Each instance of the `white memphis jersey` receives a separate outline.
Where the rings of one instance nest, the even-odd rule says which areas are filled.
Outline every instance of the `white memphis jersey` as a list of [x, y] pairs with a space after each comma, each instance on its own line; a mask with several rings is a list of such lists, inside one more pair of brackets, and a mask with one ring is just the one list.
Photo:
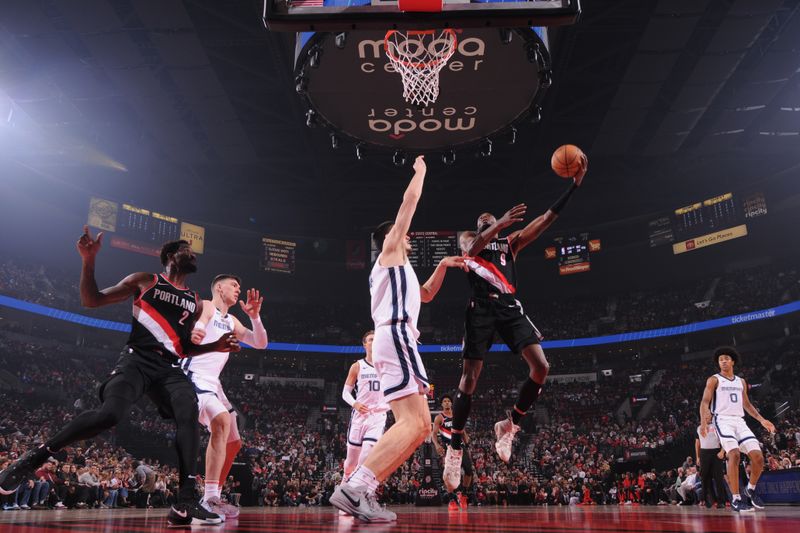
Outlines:
[[398, 342], [407, 343], [415, 345], [419, 336], [417, 325], [421, 302], [419, 281], [408, 259], [403, 266], [386, 267], [380, 266], [380, 255], [374, 265], [370, 274], [371, 312], [376, 330], [385, 326], [396, 326], [396, 333], [401, 337]]
[[[205, 379], [209, 379], [218, 381], [221, 373], [229, 357], [229, 352], [210, 352], [205, 354], [192, 356], [185, 359], [182, 364], [183, 371], [192, 379], [196, 377]], [[216, 308], [212, 317], [206, 326], [203, 344], [214, 342], [221, 338], [224, 334], [234, 332], [234, 320], [232, 315], [228, 314], [224, 315]]]
[[355, 396], [355, 400], [363, 404], [369, 408], [371, 412], [380, 412], [388, 410], [389, 406], [385, 403], [383, 394], [381, 390], [379, 377], [376, 370], [373, 365], [366, 361], [366, 359], [362, 359], [357, 362], [359, 366], [358, 375], [354, 390]]
[[744, 417], [743, 401], [744, 383], [738, 375], [731, 379], [719, 374], [714, 375], [718, 381], [718, 385], [712, 403], [712, 414], [719, 416], [729, 416]]

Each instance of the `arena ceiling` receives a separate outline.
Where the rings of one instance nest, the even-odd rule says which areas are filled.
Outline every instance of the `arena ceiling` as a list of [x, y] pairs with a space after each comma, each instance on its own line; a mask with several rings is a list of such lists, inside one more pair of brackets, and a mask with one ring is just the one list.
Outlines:
[[[0, 9], [0, 109], [4, 120], [0, 148], [6, 170], [61, 177], [74, 190], [142, 203], [167, 211], [172, 203], [181, 203], [179, 217], [285, 234], [338, 236], [357, 233], [392, 214], [411, 169], [397, 169], [385, 155], [357, 161], [350, 146], [333, 151], [326, 133], [305, 127], [305, 110], [293, 90], [293, 35], [268, 33], [262, 26], [258, 0], [76, 0], [69, 3], [7, 0]], [[541, 124], [524, 126], [515, 145], [497, 145], [492, 158], [460, 157], [452, 167], [430, 160], [430, 176], [416, 225], [423, 229], [452, 229], [471, 225], [479, 211], [500, 210], [521, 200], [543, 210], [565, 185], [547, 171], [552, 148], [567, 141], [582, 146], [591, 157], [591, 174], [570, 212], [569, 225], [576, 228], [667, 209], [701, 198], [758, 183], [776, 174], [800, 173], [800, 0], [585, 0], [580, 24], [560, 30], [553, 39], [554, 81], [546, 99]]]

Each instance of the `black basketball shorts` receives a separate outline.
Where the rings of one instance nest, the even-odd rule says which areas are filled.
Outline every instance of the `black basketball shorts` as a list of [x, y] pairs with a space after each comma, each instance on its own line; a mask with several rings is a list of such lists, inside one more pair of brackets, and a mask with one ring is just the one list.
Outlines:
[[539, 344], [543, 337], [538, 329], [525, 313], [520, 302], [511, 295], [502, 295], [498, 294], [487, 298], [471, 298], [466, 310], [463, 356], [466, 359], [482, 359], [490, 349], [496, 332], [513, 353], [520, 353], [526, 347], [533, 344]]
[[177, 362], [173, 362], [158, 353], [127, 346], [123, 350], [120, 358], [107, 379], [100, 385], [99, 394], [101, 402], [106, 395], [111, 395], [121, 391], [122, 395], [134, 403], [146, 393], [156, 406], [161, 416], [168, 419], [173, 418], [176, 410], [191, 409], [197, 410], [197, 397], [191, 382], [183, 372]]

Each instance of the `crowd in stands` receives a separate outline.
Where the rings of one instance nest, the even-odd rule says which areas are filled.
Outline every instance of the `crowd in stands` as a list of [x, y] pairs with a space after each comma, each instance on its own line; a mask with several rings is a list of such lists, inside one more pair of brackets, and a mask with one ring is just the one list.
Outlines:
[[[547, 339], [565, 339], [626, 332], [678, 325], [765, 308], [800, 299], [800, 269], [790, 262], [765, 265], [731, 272], [714, 278], [702, 278], [696, 281], [652, 290], [630, 292], [604, 297], [574, 297], [551, 300], [532, 298], [525, 299], [527, 312]], [[289, 342], [332, 343], [355, 343], [370, 326], [368, 308], [351, 301], [327, 301], [323, 306], [308, 302], [267, 300], [264, 307], [265, 322], [273, 339]], [[81, 307], [78, 299], [77, 278], [69, 277], [62, 271], [0, 258], [0, 293], [32, 302], [103, 318], [126, 322], [130, 321], [130, 309], [124, 305], [88, 310]], [[430, 310], [423, 312], [420, 319], [421, 342], [459, 344], [463, 335], [462, 317], [466, 300], [448, 300], [441, 297]]]

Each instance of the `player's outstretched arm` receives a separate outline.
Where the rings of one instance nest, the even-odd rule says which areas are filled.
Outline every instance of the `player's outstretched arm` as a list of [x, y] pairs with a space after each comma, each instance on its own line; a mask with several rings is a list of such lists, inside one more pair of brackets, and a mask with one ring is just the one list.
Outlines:
[[561, 211], [566, 205], [574, 192], [581, 184], [588, 169], [588, 160], [585, 155], [581, 155], [581, 167], [575, 176], [571, 185], [547, 211], [532, 221], [523, 229], [509, 236], [509, 240], [511, 244], [512, 251], [515, 255], [532, 242], [536, 240], [541, 234], [553, 224], [558, 217]]
[[136, 295], [147, 285], [151, 284], [154, 278], [153, 274], [140, 272], [128, 275], [116, 284], [99, 291], [95, 277], [95, 259], [102, 245], [103, 232], [99, 233], [96, 239], [91, 236], [88, 226], [84, 225], [83, 233], [76, 244], [77, 249], [82, 259], [82, 267], [79, 286], [81, 303], [84, 307], [91, 308], [99, 307], [124, 301], [131, 297]]
[[750, 402], [748, 392], [748, 386], [744, 379], [742, 379], [743, 387], [743, 409], [754, 418], [766, 429], [771, 433], [775, 433], [776, 429], [773, 423], [763, 417], [754, 405]]
[[205, 344], [195, 344], [191, 342], [188, 343], [184, 350], [187, 356], [191, 356], [200, 355], [211, 352], [237, 352], [241, 350], [237, 337], [232, 333], [226, 333], [216, 341]]
[[710, 403], [718, 385], [718, 380], [713, 377], [709, 377], [706, 384], [699, 408], [700, 422], [700, 430], [701, 436], [705, 437], [708, 432], [708, 426], [710, 425], [712, 417], [710, 409]]
[[252, 329], [245, 328], [238, 319], [234, 316], [234, 334], [243, 342], [257, 349], [263, 349], [267, 347], [268, 343], [268, 336], [260, 316], [260, 310], [263, 303], [263, 298], [258, 290], [250, 288], [247, 292], [247, 299], [246, 304], [240, 300], [239, 304], [251, 321]]
[[460, 268], [465, 271], [469, 270], [465, 263], [466, 257], [453, 256], [443, 258], [439, 263], [431, 276], [424, 284], [420, 286], [421, 303], [429, 303], [434, 299], [441, 287], [448, 268], [455, 267]]
[[423, 156], [419, 155], [414, 162], [415, 173], [405, 191], [402, 204], [399, 209], [393, 226], [386, 236], [381, 254], [382, 258], [381, 265], [386, 267], [402, 265], [405, 261], [404, 242], [421, 196], [427, 169]]
[[499, 219], [493, 224], [481, 232], [464, 232], [461, 237], [460, 244], [462, 251], [468, 255], [473, 257], [479, 254], [489, 242], [496, 238], [500, 231], [518, 222], [522, 221], [527, 209], [526, 204], [518, 204], [510, 209]]

